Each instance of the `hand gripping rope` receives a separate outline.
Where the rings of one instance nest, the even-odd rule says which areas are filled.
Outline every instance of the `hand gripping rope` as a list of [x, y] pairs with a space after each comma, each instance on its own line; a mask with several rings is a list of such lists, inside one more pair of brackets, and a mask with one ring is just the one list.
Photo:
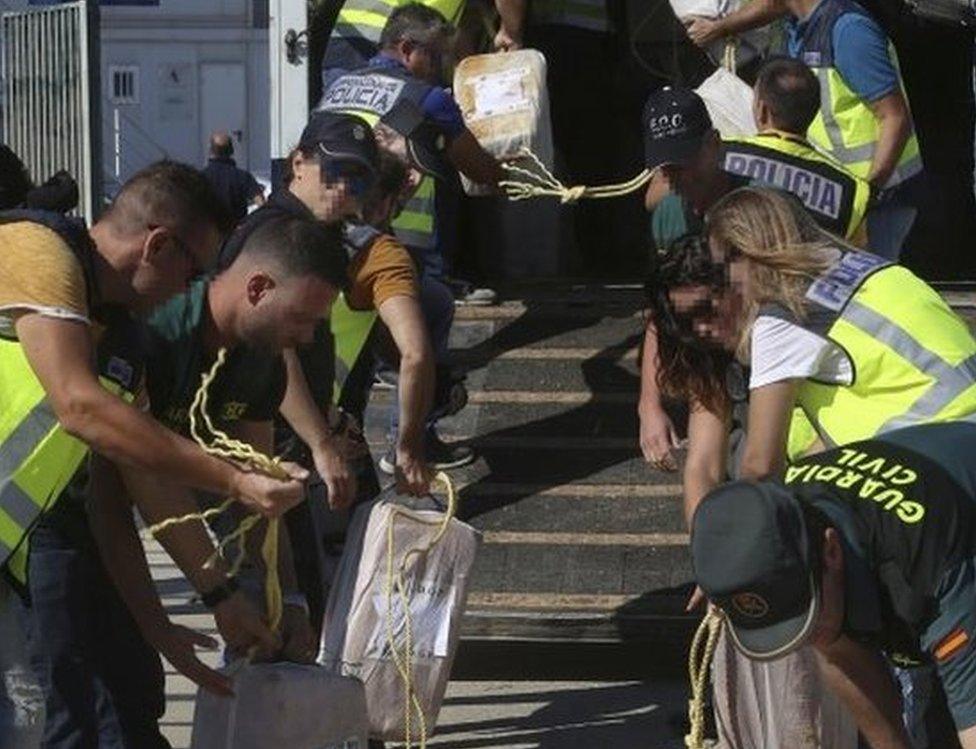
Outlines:
[[[387, 569], [385, 589], [386, 599], [386, 620], [387, 642], [395, 665], [403, 682], [404, 692], [404, 749], [411, 749], [414, 745], [412, 738], [412, 713], [416, 711], [418, 726], [418, 749], [426, 749], [427, 731], [426, 717], [413, 685], [412, 658], [412, 617], [404, 577], [407, 567], [414, 557], [423, 558], [442, 540], [456, 512], [457, 504], [456, 493], [451, 479], [441, 471], [434, 479], [443, 485], [447, 494], [447, 506], [442, 518], [426, 520], [414, 514], [408, 515], [412, 521], [438, 527], [431, 538], [426, 544], [413, 547], [404, 554], [398, 566], [394, 567], [394, 527], [397, 516], [406, 514], [404, 509], [392, 504], [386, 531], [387, 549]], [[394, 588], [397, 593], [404, 618], [403, 650], [399, 651], [396, 644], [393, 599]]]
[[[290, 475], [280, 466], [277, 458], [270, 458], [243, 441], [232, 439], [224, 432], [215, 428], [207, 412], [209, 388], [226, 359], [226, 349], [221, 348], [210, 371], [204, 374], [189, 411], [191, 436], [206, 453], [241, 463], [247, 468], [259, 471], [276, 478], [288, 479]], [[279, 520], [271, 517], [268, 522], [262, 550], [266, 571], [265, 590], [268, 625], [273, 632], [278, 629], [282, 617], [283, 601], [277, 564], [278, 558]], [[218, 547], [207, 561], [204, 567], [211, 567], [221, 553], [231, 544], [237, 542], [238, 553], [230, 572], [231, 576], [237, 573], [244, 560], [246, 535], [262, 520], [261, 516], [255, 514], [245, 517], [233, 532], [220, 541]], [[218, 507], [165, 520], [150, 527], [149, 532], [155, 536], [170, 527], [192, 521], [204, 521], [225, 512], [236, 500], [228, 499]], [[200, 430], [200, 421], [212, 437], [209, 443]]]
[[[562, 204], [571, 204], [583, 199], [604, 199], [624, 196], [641, 189], [651, 180], [652, 172], [646, 169], [629, 181], [622, 183], [592, 187], [580, 186], [567, 187], [555, 177], [552, 173], [530, 149], [522, 148], [514, 159], [505, 162], [501, 165], [511, 176], [523, 178], [500, 181], [499, 186], [503, 189], [510, 200], [517, 201], [540, 197], [558, 197]], [[515, 162], [521, 160], [528, 160], [530, 168], [517, 166]]]
[[689, 713], [690, 731], [685, 737], [685, 746], [689, 749], [707, 749], [711, 742], [707, 743], [704, 738], [705, 720], [705, 693], [711, 668], [712, 660], [724, 620], [722, 614], [710, 606], [694, 636], [689, 653], [689, 674], [692, 690], [692, 696], [689, 702]]

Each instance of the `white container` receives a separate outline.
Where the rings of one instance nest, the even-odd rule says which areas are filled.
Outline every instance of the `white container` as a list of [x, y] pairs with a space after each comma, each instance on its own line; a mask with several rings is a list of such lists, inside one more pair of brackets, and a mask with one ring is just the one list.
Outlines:
[[755, 135], [757, 131], [752, 109], [754, 96], [753, 89], [740, 78], [724, 68], [720, 67], [695, 90], [705, 103], [714, 127], [724, 137]]
[[[547, 69], [545, 57], [538, 50], [526, 49], [519, 51], [470, 56], [460, 62], [455, 71], [453, 92], [462, 112], [466, 124], [483, 148], [497, 158], [512, 157], [524, 148], [532, 150], [548, 168], [552, 170], [554, 158], [552, 134], [546, 79]], [[465, 192], [470, 195], [487, 195], [492, 190], [473, 183], [461, 176]]]
[[[350, 528], [338, 575], [327, 606], [319, 663], [338, 673], [358, 676], [365, 686], [371, 737], [388, 741], [405, 741], [404, 684], [389, 648], [388, 631], [391, 624], [397, 652], [406, 652], [404, 607], [395, 593], [392, 607], [387, 607], [387, 528], [394, 521], [393, 554], [395, 569], [410, 550], [428, 545], [443, 517], [443, 513], [405, 508], [382, 501], [359, 509]], [[411, 622], [411, 669], [416, 696], [425, 717], [428, 735], [433, 734], [458, 644], [460, 621], [465, 607], [470, 571], [481, 539], [477, 531], [461, 521], [452, 518], [442, 539], [426, 555], [412, 556], [404, 575]], [[412, 739], [418, 739], [418, 715], [412, 712]]]
[[234, 697], [220, 697], [200, 689], [196, 699], [191, 749], [367, 749], [368, 721], [364, 686], [356, 679], [336, 675], [321, 667], [284, 663], [244, 665], [233, 677]]

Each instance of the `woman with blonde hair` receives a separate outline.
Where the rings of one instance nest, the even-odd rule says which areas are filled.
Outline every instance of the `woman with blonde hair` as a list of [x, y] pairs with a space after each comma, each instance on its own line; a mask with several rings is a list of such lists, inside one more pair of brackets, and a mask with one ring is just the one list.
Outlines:
[[[744, 477], [762, 478], [782, 470], [789, 458], [862, 439], [913, 424], [964, 419], [976, 421], [976, 342], [965, 323], [931, 287], [907, 269], [857, 248], [819, 228], [791, 196], [772, 189], [748, 187], [730, 193], [713, 207], [706, 218], [706, 233], [714, 260], [724, 265], [730, 290], [740, 298], [735, 347], [741, 361], [750, 365], [749, 431], [740, 468]], [[800, 408], [815, 432], [807, 440], [789, 432], [795, 406]]]

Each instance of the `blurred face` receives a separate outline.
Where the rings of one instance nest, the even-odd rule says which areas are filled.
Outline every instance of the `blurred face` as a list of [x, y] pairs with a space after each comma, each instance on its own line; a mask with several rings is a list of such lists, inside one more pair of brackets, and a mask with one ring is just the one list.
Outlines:
[[730, 289], [701, 285], [689, 286], [677, 287], [669, 291], [669, 297], [676, 316], [688, 322], [695, 335], [704, 342], [733, 352], [738, 345], [741, 307], [740, 298]]
[[214, 264], [221, 240], [220, 232], [216, 226], [208, 224], [196, 227], [183, 236], [174, 230], [163, 226], [149, 226], [142, 236], [142, 247], [138, 264], [133, 273], [131, 284], [137, 296], [137, 306], [142, 309], [150, 309], [168, 298], [185, 290], [190, 280], [199, 275]]
[[672, 189], [689, 202], [699, 214], [703, 213], [709, 208], [714, 196], [714, 186], [720, 171], [720, 142], [714, 134], [704, 140], [695, 157], [680, 164], [666, 164], [661, 167]]
[[721, 242], [712, 235], [709, 239], [709, 246], [713, 261], [717, 264], [723, 265], [726, 269], [726, 278], [737, 295], [743, 299], [752, 299], [752, 283], [751, 264], [749, 259]]
[[447, 45], [446, 40], [442, 39], [437, 39], [429, 42], [420, 43], [411, 41], [401, 42], [401, 52], [403, 62], [411, 74], [423, 80], [436, 85], [441, 82], [443, 75], [444, 57]]
[[316, 325], [328, 316], [330, 309], [338, 294], [338, 290], [332, 284], [313, 276], [276, 277], [264, 271], [256, 271], [246, 278], [246, 297], [240, 317], [241, 323], [240, 335], [243, 341], [250, 345], [275, 352], [311, 342]]
[[364, 168], [356, 162], [322, 162], [316, 157], [308, 158], [299, 153], [293, 159], [292, 166], [294, 177], [288, 189], [305, 204], [318, 220], [329, 222], [335, 222], [358, 215], [362, 207], [361, 199], [369, 184], [364, 185]]

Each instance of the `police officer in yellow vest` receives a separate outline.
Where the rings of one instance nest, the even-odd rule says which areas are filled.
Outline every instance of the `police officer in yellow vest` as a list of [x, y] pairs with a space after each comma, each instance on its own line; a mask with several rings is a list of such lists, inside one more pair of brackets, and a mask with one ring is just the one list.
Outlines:
[[[339, 11], [323, 60], [323, 71], [338, 69], [351, 70], [362, 67], [379, 51], [380, 37], [390, 15], [396, 8], [408, 4], [408, 0], [346, 0]], [[495, 7], [499, 15], [500, 25], [494, 43], [497, 50], [515, 50], [522, 45], [525, 0], [495, 0]], [[435, 10], [451, 24], [457, 26], [466, 7], [466, 0], [422, 0], [422, 4]]]
[[917, 214], [917, 197], [921, 187], [922, 160], [893, 45], [873, 18], [852, 0], [786, 0], [792, 17], [789, 23], [789, 53], [812, 68], [820, 83], [821, 111], [807, 133], [811, 141], [827, 151], [854, 173], [870, 182], [876, 193], [868, 218], [869, 244], [874, 252], [888, 259], [897, 259]]
[[[85, 459], [89, 448], [150, 472], [181, 476], [186, 485], [231, 496], [266, 514], [278, 514], [301, 499], [303, 472], [295, 472], [296, 480], [282, 482], [241, 471], [230, 464], [207, 455], [190, 441], [176, 436], [117, 396], [135, 391], [133, 365], [125, 358], [103, 351], [104, 375], [101, 384], [93, 366], [95, 340], [113, 328], [111, 311], [140, 311], [182, 289], [192, 276], [212, 261], [219, 239], [219, 209], [203, 175], [191, 168], [163, 161], [138, 173], [126, 184], [101, 220], [89, 232], [53, 213], [6, 214], [0, 224], [0, 250], [4, 268], [0, 280], [0, 456], [0, 549], [5, 577], [22, 585], [25, 581], [28, 535], [45, 511], [53, 506]], [[22, 681], [22, 638], [12, 617], [18, 602], [5, 583], [0, 582], [0, 644], [4, 686], [21, 704], [0, 698], [0, 745], [29, 745], [43, 726], [43, 705]]]
[[[408, 138], [411, 159], [425, 174], [447, 179], [452, 166], [476, 182], [495, 186], [505, 175], [499, 162], [484, 150], [467, 127], [453, 97], [437, 83], [451, 27], [437, 11], [416, 2], [397, 8], [390, 16], [380, 38], [381, 51], [365, 67], [336, 76], [323, 94], [318, 111], [356, 114], [375, 126], [380, 122]], [[413, 256], [419, 268], [421, 301], [438, 365], [448, 365], [447, 339], [453, 314], [453, 297], [443, 278], [443, 263], [437, 248], [437, 228], [434, 201], [435, 177], [427, 176], [392, 225], [396, 235]], [[432, 415], [427, 432], [427, 450], [430, 463], [443, 471], [470, 463], [475, 458], [469, 447], [441, 442], [435, 431], [436, 417]], [[391, 442], [396, 443], [396, 408], [391, 431]], [[393, 464], [385, 461], [380, 467], [392, 471]]]
[[723, 165], [725, 171], [782, 188], [795, 195], [824, 228], [863, 247], [867, 242], [865, 221], [871, 190], [867, 181], [855, 175], [828, 154], [811, 144], [804, 136], [820, 107], [819, 85], [816, 78], [802, 62], [787, 58], [777, 58], [767, 62], [759, 71], [754, 89], [753, 111], [759, 135], [724, 138]]

